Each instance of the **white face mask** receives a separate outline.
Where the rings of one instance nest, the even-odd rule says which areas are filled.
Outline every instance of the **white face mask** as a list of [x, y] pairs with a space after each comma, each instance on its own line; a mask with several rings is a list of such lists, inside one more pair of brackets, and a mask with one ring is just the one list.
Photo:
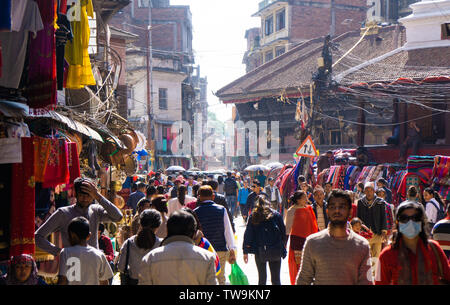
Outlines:
[[399, 231], [407, 237], [411, 239], [416, 237], [422, 230], [421, 222], [416, 222], [412, 220], [410, 220], [406, 223], [399, 223]]

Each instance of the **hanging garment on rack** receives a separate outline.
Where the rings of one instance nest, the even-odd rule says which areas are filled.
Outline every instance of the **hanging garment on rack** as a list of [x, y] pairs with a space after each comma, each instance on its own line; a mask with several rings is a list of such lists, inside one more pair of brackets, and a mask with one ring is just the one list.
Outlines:
[[94, 141], [95, 140], [90, 140], [89, 144], [88, 145], [88, 164], [91, 169], [91, 174], [94, 176], [96, 176], [96, 171], [100, 170], [100, 167], [98, 163], [97, 156], [97, 147]]
[[71, 22], [71, 26], [73, 34], [73, 41], [67, 43], [65, 50], [65, 57], [69, 65], [66, 83], [66, 88], [71, 89], [80, 89], [87, 85], [95, 85], [96, 83], [93, 74], [88, 51], [90, 35], [90, 31], [88, 19], [88, 16], [93, 17], [93, 6], [91, 0], [80, 0], [81, 7], [80, 20]]
[[0, 197], [2, 201], [2, 204], [0, 204], [0, 261], [7, 260], [11, 257], [9, 256], [10, 240], [10, 219], [11, 199], [12, 187], [11, 183], [12, 173], [12, 164], [0, 164], [0, 185], [2, 186], [0, 189]]
[[44, 28], [38, 5], [35, 1], [26, 1], [27, 5], [23, 14], [20, 31], [2, 32], [0, 30], [0, 43], [2, 47], [2, 70], [0, 78], [0, 86], [10, 88], [18, 89], [23, 70], [27, 51], [29, 32], [31, 32], [35, 35]]
[[35, 0], [39, 7], [44, 26], [44, 30], [39, 31], [35, 37], [31, 37], [29, 44], [29, 64], [26, 95], [28, 99], [28, 105], [33, 108], [43, 108], [49, 105], [56, 105], [57, 101], [56, 82], [56, 53], [55, 30], [55, 22], [56, 4], [55, 0]]
[[0, 31], [10, 31], [12, 26], [12, 15], [11, 0], [3, 0], [1, 1], [0, 2]]
[[68, 151], [68, 146], [66, 141], [62, 139], [52, 139], [52, 141], [50, 153], [47, 166], [45, 172], [45, 176], [43, 186], [45, 188], [55, 187], [60, 184], [67, 184], [69, 180], [70, 176], [69, 170]]
[[68, 143], [69, 147], [69, 168], [70, 176], [68, 186], [72, 186], [75, 179], [81, 176], [79, 158], [77, 148], [77, 143]]
[[66, 64], [68, 65], [64, 57], [65, 52], [65, 48], [67, 41], [71, 41], [73, 38], [70, 23], [65, 15], [61, 14], [58, 14], [58, 19], [57, 24], [59, 28], [55, 31], [56, 47], [56, 54], [57, 76], [57, 90], [63, 90], [64, 80], [64, 72]]
[[45, 172], [48, 162], [51, 148], [52, 144], [51, 139], [38, 137], [33, 137], [33, 142], [35, 147], [34, 149], [35, 157], [34, 157], [36, 161], [34, 165], [34, 169], [35, 179], [36, 182], [45, 182]]
[[35, 248], [34, 234], [35, 230], [35, 191], [34, 168], [34, 146], [32, 138], [24, 137], [20, 139], [22, 143], [22, 163], [14, 163], [12, 166], [12, 181], [11, 204], [11, 217], [10, 221], [11, 229], [11, 239], [10, 256], [25, 254], [34, 254]]

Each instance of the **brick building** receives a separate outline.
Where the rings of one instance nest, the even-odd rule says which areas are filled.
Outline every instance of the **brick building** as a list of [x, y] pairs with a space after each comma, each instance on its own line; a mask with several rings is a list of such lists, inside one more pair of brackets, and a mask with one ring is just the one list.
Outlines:
[[260, 2], [258, 6], [258, 11], [251, 16], [261, 18], [261, 25], [258, 37], [256, 29], [251, 29], [247, 31], [245, 37], [248, 42], [248, 49], [244, 57], [244, 62], [247, 66], [248, 72], [262, 64], [267, 62], [291, 49], [300, 43], [319, 37], [326, 35], [330, 33], [334, 36], [338, 36], [346, 32], [360, 28], [366, 18], [367, 0], [317, 0], [311, 1], [289, 0], [282, 1], [274, 0], [266, 0]]

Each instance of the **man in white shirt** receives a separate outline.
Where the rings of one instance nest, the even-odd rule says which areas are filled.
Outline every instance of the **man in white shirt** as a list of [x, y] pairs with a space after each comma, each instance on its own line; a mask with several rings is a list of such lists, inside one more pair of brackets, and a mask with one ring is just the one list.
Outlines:
[[108, 285], [109, 281], [114, 275], [104, 253], [97, 249], [88, 245], [87, 242], [91, 236], [89, 226], [89, 221], [83, 217], [75, 217], [70, 223], [68, 227], [68, 232], [71, 246], [63, 249], [60, 254], [60, 258], [58, 280], [58, 285]]

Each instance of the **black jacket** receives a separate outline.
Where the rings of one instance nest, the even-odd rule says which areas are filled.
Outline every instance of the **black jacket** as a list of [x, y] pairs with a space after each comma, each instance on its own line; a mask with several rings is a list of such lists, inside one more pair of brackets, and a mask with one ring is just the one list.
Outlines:
[[[326, 215], [327, 202], [324, 200], [322, 208], [323, 210], [324, 219], [325, 223], [325, 227], [327, 227], [329, 222], [327, 214]], [[316, 221], [318, 217], [317, 214], [317, 204], [314, 200], [312, 203], [312, 207], [314, 211], [316, 219]]]
[[287, 253], [286, 248], [287, 239], [286, 230], [281, 214], [271, 208], [272, 213], [273, 213], [271, 218], [255, 226], [252, 222], [252, 215], [250, 215], [244, 235], [243, 246], [243, 253], [246, 254], [252, 253], [257, 255], [259, 247], [264, 245], [268, 242], [264, 240], [264, 230], [266, 225], [270, 225], [275, 224], [278, 226], [280, 233], [280, 242], [278, 245], [281, 251], [280, 250], [281, 257], [285, 257]]
[[367, 227], [371, 229], [374, 234], [381, 235], [383, 230], [387, 230], [386, 210], [386, 205], [384, 200], [376, 196], [375, 197], [374, 202], [370, 206], [365, 196], [359, 200], [358, 199], [357, 217], [361, 219], [361, 220]]
[[[248, 197], [247, 200], [247, 206], [249, 211], [252, 211], [255, 205], [255, 201], [258, 196], [255, 192], [251, 192]], [[267, 200], [269, 200], [269, 196], [265, 193], [263, 192], [261, 192], [258, 194], [264, 197]]]

